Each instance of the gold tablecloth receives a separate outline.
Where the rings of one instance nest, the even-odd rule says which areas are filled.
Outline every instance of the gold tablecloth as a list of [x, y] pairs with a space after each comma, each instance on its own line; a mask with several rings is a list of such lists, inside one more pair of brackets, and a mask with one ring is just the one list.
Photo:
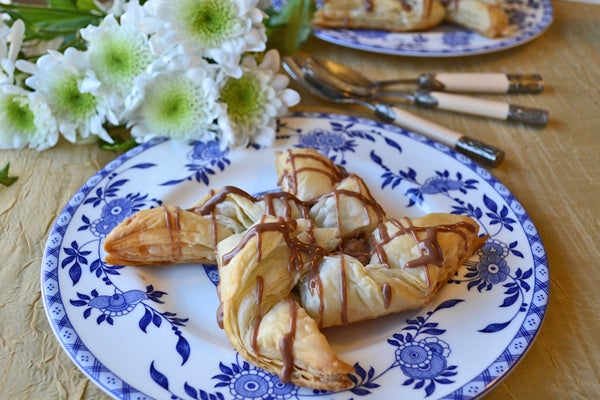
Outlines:
[[[414, 75], [419, 72], [436, 71], [539, 72], [546, 80], [546, 88], [541, 95], [500, 95], [499, 99], [550, 109], [551, 121], [545, 129], [541, 129], [442, 112], [411, 110], [420, 115], [503, 148], [507, 154], [505, 161], [492, 172], [517, 198], [531, 216], [543, 240], [550, 264], [551, 292], [547, 313], [539, 335], [523, 359], [510, 374], [488, 393], [485, 399], [597, 399], [600, 394], [600, 76], [600, 6], [556, 1], [554, 23], [542, 36], [525, 45], [492, 54], [455, 58], [414, 58], [375, 54], [339, 47], [312, 38], [301, 50], [352, 64], [372, 76], [383, 78]], [[11, 162], [10, 174], [20, 177], [11, 187], [0, 187], [0, 399], [103, 399], [109, 397], [82, 374], [61, 348], [46, 319], [40, 288], [40, 266], [47, 237], [59, 212], [83, 183], [115, 156], [92, 145], [75, 146], [63, 142], [48, 151], [0, 151], [0, 167]], [[369, 116], [363, 109], [326, 105], [300, 89], [303, 100], [298, 110], [323, 110]]]

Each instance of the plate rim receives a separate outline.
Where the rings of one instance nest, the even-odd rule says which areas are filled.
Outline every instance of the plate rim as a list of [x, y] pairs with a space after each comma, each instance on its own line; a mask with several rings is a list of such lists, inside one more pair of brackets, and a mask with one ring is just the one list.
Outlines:
[[[290, 113], [281, 119], [293, 118], [322, 119], [342, 119], [377, 127], [392, 133], [400, 131], [407, 133], [406, 138], [428, 144], [435, 151], [441, 151], [472, 171], [483, 180], [507, 203], [511, 200], [522, 208], [522, 213], [518, 214], [511, 204], [511, 210], [519, 216], [519, 227], [528, 221], [535, 232], [536, 240], [543, 250], [540, 258], [532, 254], [535, 268], [545, 267], [547, 272], [545, 280], [539, 284], [546, 294], [545, 301], [538, 308], [539, 321], [533, 333], [529, 335], [526, 345], [516, 359], [507, 361], [508, 367], [491, 379], [481, 379], [492, 366], [502, 358], [502, 354], [469, 381], [462, 383], [458, 389], [440, 398], [453, 398], [469, 384], [481, 380], [486, 383], [483, 389], [473, 396], [460, 398], [478, 399], [484, 396], [511, 373], [529, 351], [538, 336], [547, 314], [550, 294], [550, 272], [547, 254], [541, 236], [529, 214], [511, 191], [486, 169], [445, 145], [441, 149], [437, 143], [417, 133], [396, 126], [366, 118], [337, 113], [297, 111]], [[140, 154], [169, 140], [162, 138], [157, 138], [140, 145], [115, 158], [91, 176], [75, 193], [68, 201], [53, 223], [52, 228], [46, 240], [41, 266], [40, 283], [44, 311], [49, 324], [62, 349], [83, 374], [107, 394], [115, 398], [120, 398], [115, 392], [97, 379], [77, 358], [77, 352], [60, 338], [60, 328], [52, 316], [49, 301], [54, 296], [49, 296], [45, 284], [50, 277], [47, 271], [48, 258], [55, 257], [59, 260], [57, 253], [61, 249], [62, 239], [58, 246], [52, 244], [53, 237], [58, 234], [63, 239], [72, 217], [78, 208], [82, 206], [86, 196], [94, 189], [96, 180], [102, 180], [120, 166]], [[136, 393], [151, 398], [141, 390], [127, 383], [124, 379], [113, 373], [121, 382], [129, 388], [128, 394]], [[508, 341], [507, 348], [518, 338], [523, 337], [523, 322], [513, 337]], [[95, 360], [95, 368], [102, 368], [106, 372], [113, 372], [88, 350]], [[82, 347], [87, 348], [73, 327], [72, 329], [80, 342], [77, 346], [77, 351]], [[60, 323], [70, 323], [67, 312]], [[524, 232], [530, 247], [532, 234]], [[58, 303], [64, 304], [61, 299], [60, 290], [58, 290]], [[60, 220], [67, 215], [68, 221], [61, 224]], [[524, 319], [531, 314], [532, 303]], [[501, 192], [498, 187], [503, 188], [505, 192]], [[56, 277], [56, 285], [60, 286]]]

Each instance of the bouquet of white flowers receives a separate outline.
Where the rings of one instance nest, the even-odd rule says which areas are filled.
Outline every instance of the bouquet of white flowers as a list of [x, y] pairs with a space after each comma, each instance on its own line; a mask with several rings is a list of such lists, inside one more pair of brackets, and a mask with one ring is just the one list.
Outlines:
[[288, 87], [289, 79], [281, 73], [279, 51], [266, 49], [267, 37], [263, 20], [266, 15], [257, 5], [258, 0], [159, 0], [114, 2], [108, 10], [93, 1], [56, 1], [64, 6], [59, 11], [66, 12], [64, 4], [87, 3], [89, 7], [76, 22], [80, 24], [87, 18], [94, 23], [70, 31], [67, 22], [62, 37], [71, 38], [62, 48], [50, 49], [31, 58], [26, 45], [35, 38], [44, 40], [44, 23], [28, 24], [28, 17], [20, 19], [27, 7], [0, 3], [0, 149], [17, 149], [28, 147], [44, 150], [55, 145], [60, 136], [73, 143], [83, 143], [99, 139], [107, 143], [114, 143], [113, 127], [126, 127], [134, 142], [142, 142], [157, 136], [177, 139], [218, 140], [222, 147], [246, 146], [250, 143], [267, 146], [274, 140], [277, 118], [286, 114], [289, 108], [299, 102], [299, 94]]

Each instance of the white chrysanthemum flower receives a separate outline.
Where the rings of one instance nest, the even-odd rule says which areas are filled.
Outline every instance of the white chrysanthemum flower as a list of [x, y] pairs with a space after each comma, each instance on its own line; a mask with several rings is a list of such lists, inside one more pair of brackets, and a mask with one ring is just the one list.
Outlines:
[[265, 28], [263, 23], [264, 13], [256, 7], [257, 0], [149, 0], [144, 6], [152, 16], [164, 21], [163, 28], [158, 30], [152, 37], [153, 46], [161, 51], [165, 51], [173, 47], [177, 47], [187, 54], [194, 54], [209, 58], [220, 64], [227, 74], [240, 78], [242, 72], [239, 63], [242, 53], [263, 51], [266, 47], [266, 37]]
[[10, 84], [14, 83], [14, 79], [15, 63], [22, 45], [25, 31], [25, 26], [22, 20], [15, 20], [11, 28], [7, 28], [2, 20], [0, 20], [0, 84]]
[[115, 125], [119, 121], [110, 109], [108, 99], [98, 90], [101, 84], [96, 78], [93, 72], [89, 69], [86, 54], [73, 48], [68, 48], [64, 54], [51, 50], [45, 55], [39, 58], [36, 65], [22, 60], [17, 61], [17, 68], [32, 75], [25, 80], [27, 85], [45, 96], [57, 120], [59, 132], [68, 140], [72, 142], [79, 142], [94, 135], [109, 143], [113, 141], [103, 125], [107, 121]]
[[278, 73], [280, 64], [279, 53], [275, 50], [269, 50], [259, 66], [252, 56], [245, 57], [242, 62], [243, 75], [240, 79], [230, 78], [226, 79], [222, 85], [220, 101], [226, 105], [226, 110], [219, 119], [219, 125], [223, 133], [222, 141], [225, 145], [244, 146], [250, 142], [265, 146], [270, 145], [274, 141], [276, 128], [276, 119], [288, 113], [288, 107], [298, 104], [300, 97], [297, 92], [287, 87], [289, 80], [287, 76]]
[[91, 25], [81, 30], [81, 35], [88, 43], [87, 53], [90, 67], [102, 85], [100, 89], [108, 97], [111, 109], [119, 114], [120, 119], [137, 100], [138, 92], [133, 90], [136, 78], [147, 71], [152, 63], [157, 59], [153, 54], [150, 48], [148, 36], [140, 31], [137, 25], [138, 21], [134, 14], [142, 8], [138, 5], [136, 10], [130, 7], [129, 15], [123, 15], [120, 25], [113, 15], [108, 15], [99, 26]]
[[190, 67], [189, 62], [182, 62], [178, 59], [172, 59], [167, 70], [146, 76], [144, 82], [140, 81], [144, 95], [143, 100], [135, 110], [130, 114], [128, 125], [131, 129], [132, 136], [139, 142], [146, 141], [154, 137], [167, 137], [175, 139], [182, 139], [211, 140], [216, 136], [217, 130], [215, 122], [221, 111], [221, 106], [218, 102], [218, 88], [215, 67], [207, 63], [202, 66]]
[[20, 149], [26, 147], [35, 148], [39, 150], [44, 150], [55, 145], [58, 140], [58, 133], [55, 119], [52, 114], [50, 108], [40, 93], [27, 91], [18, 86], [5, 84], [0, 86], [0, 127], [0, 149]]

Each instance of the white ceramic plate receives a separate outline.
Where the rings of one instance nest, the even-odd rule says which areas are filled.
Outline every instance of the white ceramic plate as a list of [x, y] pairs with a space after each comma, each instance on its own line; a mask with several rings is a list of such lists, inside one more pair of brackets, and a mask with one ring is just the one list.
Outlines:
[[445, 23], [434, 29], [423, 32], [397, 33], [375, 30], [321, 29], [315, 29], [313, 33], [318, 38], [338, 45], [372, 52], [396, 55], [426, 57], [451, 57], [473, 55], [496, 52], [518, 46], [530, 41], [539, 36], [549, 27], [553, 19], [553, 8], [550, 0], [513, 0], [505, 2], [504, 8], [509, 16], [509, 24], [519, 27], [511, 34], [501, 38], [491, 39], [454, 24]]
[[210, 189], [233, 184], [253, 194], [276, 188], [273, 148], [251, 148], [222, 153], [214, 143], [182, 143], [158, 140], [139, 146], [110, 163], [90, 179], [64, 207], [49, 237], [42, 267], [42, 287], [44, 303], [51, 326], [65, 351], [90, 379], [115, 398], [225, 399], [291, 399], [478, 398], [512, 369], [531, 344], [541, 324], [548, 300], [549, 274], [544, 247], [532, 221], [513, 195], [484, 169], [446, 147], [411, 132], [369, 120], [330, 114], [295, 114], [280, 120], [276, 149], [313, 146], [349, 170], [360, 174], [391, 216], [415, 216], [434, 211], [467, 214], [478, 219], [490, 240], [438, 294], [429, 307], [354, 325], [325, 331], [339, 357], [356, 367], [355, 388], [334, 394], [282, 384], [277, 377], [246, 363], [235, 353], [216, 323], [217, 298], [215, 293], [216, 271], [212, 266], [186, 265], [146, 268], [109, 266], [103, 262], [103, 237], [121, 220], [138, 210], [166, 204], [188, 207]]

